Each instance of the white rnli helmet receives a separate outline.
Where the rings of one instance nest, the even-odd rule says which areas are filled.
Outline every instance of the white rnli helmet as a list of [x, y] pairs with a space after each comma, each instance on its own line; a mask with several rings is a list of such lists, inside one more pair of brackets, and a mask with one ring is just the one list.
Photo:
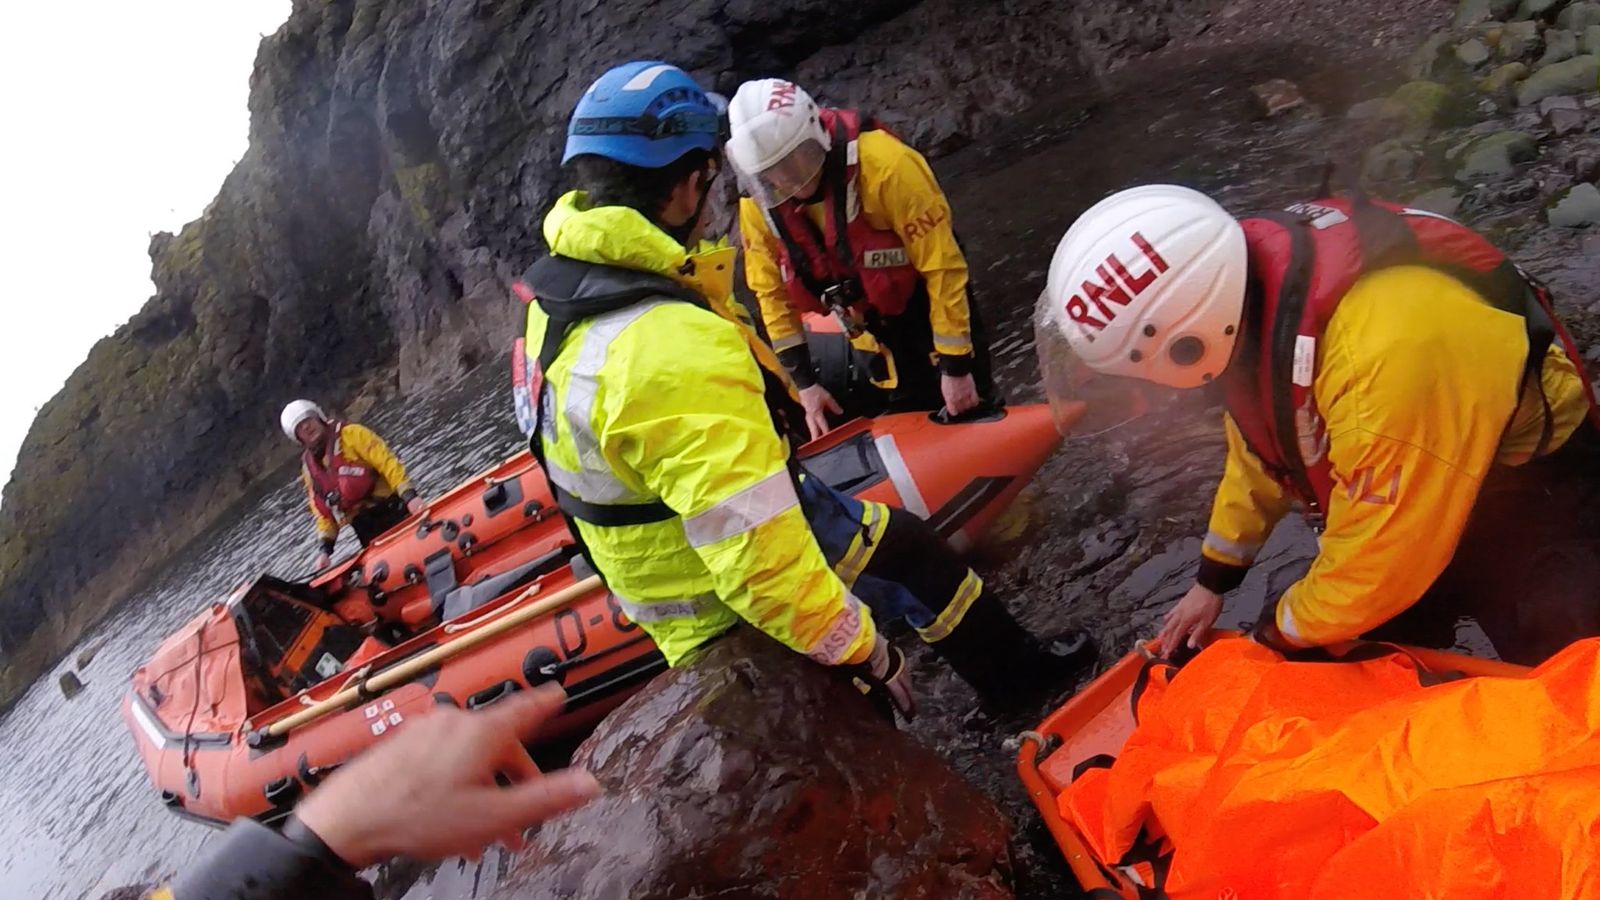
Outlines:
[[1057, 328], [1075, 357], [1088, 368], [1105, 375], [1128, 376], [1175, 388], [1195, 388], [1218, 377], [1229, 363], [1241, 326], [1248, 268], [1245, 238], [1241, 225], [1212, 199], [1192, 189], [1171, 185], [1150, 185], [1122, 191], [1100, 201], [1080, 216], [1060, 242], [1053, 258], [1039, 312], [1040, 325]]
[[742, 84], [729, 104], [728, 111], [731, 135], [726, 145], [727, 156], [738, 174], [743, 188], [759, 203], [769, 209], [795, 197], [822, 169], [831, 146], [831, 139], [823, 125], [817, 103], [798, 85], [781, 79], [765, 79]]
[[297, 440], [296, 429], [302, 422], [312, 418], [327, 421], [327, 417], [317, 404], [308, 400], [301, 399], [292, 401], [285, 406], [280, 417], [280, 423], [283, 431], [290, 440]]

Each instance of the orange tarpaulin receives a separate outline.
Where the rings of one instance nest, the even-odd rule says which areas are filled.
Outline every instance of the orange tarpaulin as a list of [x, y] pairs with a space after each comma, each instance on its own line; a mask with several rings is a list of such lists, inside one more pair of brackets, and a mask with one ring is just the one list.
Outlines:
[[1248, 640], [1225, 640], [1211, 646], [1181, 669], [1155, 665], [1134, 700], [1139, 724], [1111, 767], [1085, 770], [1059, 797], [1059, 810], [1084, 836], [1092, 852], [1108, 866], [1156, 856], [1166, 895], [1175, 898], [1346, 900], [1350, 898], [1600, 898], [1600, 639], [1576, 643], [1525, 678], [1475, 677], [1441, 684], [1398, 649], [1358, 662], [1292, 662]]

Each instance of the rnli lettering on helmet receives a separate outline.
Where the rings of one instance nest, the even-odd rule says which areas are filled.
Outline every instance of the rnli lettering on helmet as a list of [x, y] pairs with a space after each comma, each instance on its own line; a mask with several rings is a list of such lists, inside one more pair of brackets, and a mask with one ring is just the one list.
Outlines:
[[1143, 293], [1159, 276], [1171, 267], [1141, 232], [1134, 232], [1130, 237], [1130, 241], [1149, 263], [1149, 268], [1138, 274], [1133, 274], [1115, 253], [1109, 254], [1105, 261], [1096, 267], [1095, 274], [1100, 281], [1085, 280], [1079, 293], [1074, 294], [1065, 305], [1066, 314], [1071, 320], [1098, 330], [1103, 329], [1116, 318], [1116, 309], [1105, 301], [1121, 306], [1129, 305], [1133, 298]]
[[767, 110], [774, 110], [790, 108], [794, 106], [796, 101], [797, 85], [786, 82], [780, 82], [773, 87], [767, 106]]
[[908, 256], [905, 248], [889, 248], [885, 249], [870, 250], [863, 253], [863, 268], [890, 268], [908, 265]]
[[339, 467], [338, 474], [345, 476], [357, 477], [363, 475], [365, 470], [359, 467], [346, 465]]

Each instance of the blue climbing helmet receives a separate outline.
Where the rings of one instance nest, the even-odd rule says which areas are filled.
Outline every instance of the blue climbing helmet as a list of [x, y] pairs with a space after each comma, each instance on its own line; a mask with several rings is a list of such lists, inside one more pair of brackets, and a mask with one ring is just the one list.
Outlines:
[[718, 145], [721, 110], [717, 104], [688, 74], [673, 65], [658, 61], [634, 61], [612, 68], [593, 83], [579, 101], [570, 120], [563, 164], [580, 155], [597, 155], [640, 168], [663, 168], [692, 150], [714, 151]]

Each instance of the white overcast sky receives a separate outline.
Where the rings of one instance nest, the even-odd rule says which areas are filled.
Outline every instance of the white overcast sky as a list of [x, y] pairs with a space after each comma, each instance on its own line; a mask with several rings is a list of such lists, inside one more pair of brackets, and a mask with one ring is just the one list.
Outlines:
[[258, 43], [287, 19], [291, 0], [95, 0], [72, 2], [7, 3], [0, 39], [0, 251], [4, 274], [0, 295], [0, 482], [7, 476], [35, 412], [60, 386], [96, 341], [130, 318], [153, 293], [147, 249], [151, 233], [176, 230], [200, 214], [248, 144], [248, 82]]

